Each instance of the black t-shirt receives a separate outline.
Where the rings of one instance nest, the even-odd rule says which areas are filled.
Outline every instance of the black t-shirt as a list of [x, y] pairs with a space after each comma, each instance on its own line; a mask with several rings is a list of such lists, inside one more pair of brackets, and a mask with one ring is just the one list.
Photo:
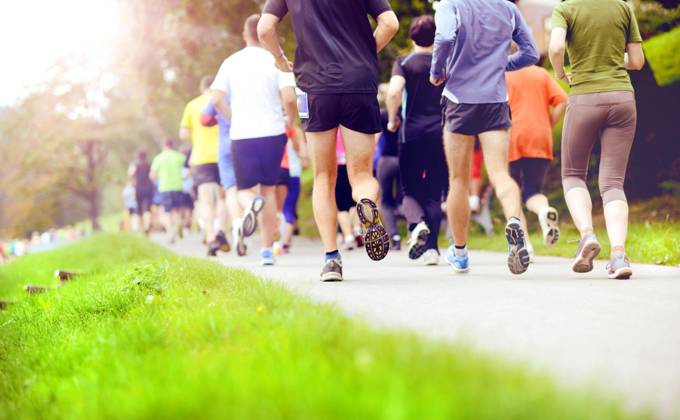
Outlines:
[[378, 63], [375, 40], [367, 14], [374, 18], [391, 9], [387, 0], [268, 0], [263, 11], [281, 18], [290, 13], [297, 42], [294, 64], [294, 72], [297, 78], [297, 86], [307, 93], [320, 94], [328, 94], [377, 93], [378, 77]]
[[404, 142], [442, 138], [442, 116], [441, 99], [444, 86], [436, 87], [429, 82], [432, 53], [413, 53], [395, 60], [391, 74], [404, 77], [406, 81], [405, 89], [406, 93], [406, 108], [403, 115], [403, 122], [401, 128], [402, 138]]
[[381, 111], [382, 136], [384, 140], [383, 147], [381, 152], [381, 156], [398, 156], [399, 147], [398, 144], [399, 143], [400, 127], [396, 132], [392, 132], [387, 129], [389, 118], [387, 111]]

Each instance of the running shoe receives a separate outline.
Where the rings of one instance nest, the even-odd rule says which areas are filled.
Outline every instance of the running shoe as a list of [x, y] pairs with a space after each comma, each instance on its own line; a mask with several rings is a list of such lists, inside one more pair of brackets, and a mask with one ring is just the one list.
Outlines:
[[452, 245], [448, 248], [446, 258], [448, 263], [453, 267], [456, 272], [461, 273], [466, 273], [470, 271], [468, 251], [466, 247], [462, 255], [458, 255], [457, 251], [454, 245]]
[[346, 251], [351, 251], [358, 247], [357, 242], [354, 236], [352, 235], [348, 235], [344, 237], [343, 248]]
[[262, 210], [264, 206], [264, 197], [257, 195], [251, 202], [247, 208], [245, 214], [242, 219], [241, 223], [241, 227], [242, 231], [244, 237], [249, 237], [253, 235], [257, 229], [258, 222], [257, 218], [259, 214]]
[[410, 259], [415, 260], [421, 257], [427, 250], [427, 244], [430, 234], [430, 229], [424, 221], [420, 221], [413, 229], [410, 234], [408, 242], [408, 254]]
[[263, 266], [273, 266], [275, 263], [275, 261], [272, 249], [268, 248], [265, 248], [261, 249], [260, 254], [261, 258], [260, 263]]
[[625, 280], [630, 279], [633, 273], [631, 266], [625, 254], [619, 253], [612, 258], [607, 266], [608, 276], [609, 279], [616, 279]]
[[210, 257], [216, 257], [219, 250], [220, 250], [220, 245], [219, 243], [216, 239], [207, 244], [208, 249], [207, 254]]
[[558, 225], [559, 215], [556, 209], [552, 207], [548, 207], [541, 210], [539, 214], [539, 222], [543, 233], [544, 243], [549, 246], [555, 245], [558, 242], [560, 234], [560, 230]]
[[234, 220], [232, 228], [232, 236], [236, 249], [237, 255], [241, 257], [247, 255], [247, 247], [245, 243], [245, 238], [242, 232], [241, 224], [240, 220]]
[[423, 254], [422, 258], [424, 265], [429, 266], [435, 266], [439, 264], [439, 253], [434, 249], [429, 249]]
[[519, 219], [515, 217], [511, 217], [508, 222], [505, 229], [506, 239], [508, 243], [508, 256], [507, 263], [508, 267], [512, 273], [517, 275], [526, 272], [529, 266], [530, 260], [529, 252], [526, 247], [525, 238]]
[[357, 204], [357, 213], [360, 221], [364, 229], [364, 234], [363, 241], [368, 255], [372, 260], [377, 261], [384, 259], [389, 251], [390, 243], [389, 236], [380, 219], [380, 213], [375, 203], [371, 199], [363, 198]]
[[593, 270], [593, 261], [601, 253], [601, 247], [594, 233], [591, 233], [580, 240], [577, 255], [572, 265], [572, 271], [579, 273], [586, 273]]
[[226, 237], [225, 233], [223, 231], [219, 231], [217, 235], [215, 240], [219, 243], [219, 250], [223, 252], [227, 253], [229, 252], [231, 248], [229, 242]]
[[275, 256], [279, 256], [283, 255], [284, 251], [284, 248], [282, 243], [278, 241], [274, 243], [273, 248], [273, 252]]
[[327, 260], [325, 263], [321, 273], [320, 280], [323, 282], [338, 282], [343, 280], [342, 260], [339, 256], [332, 259]]

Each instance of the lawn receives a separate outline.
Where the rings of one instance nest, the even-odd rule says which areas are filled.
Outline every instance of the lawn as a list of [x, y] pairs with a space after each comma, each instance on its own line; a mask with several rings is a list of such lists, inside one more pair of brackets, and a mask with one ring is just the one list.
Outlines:
[[[148, 241], [120, 234], [100, 235], [56, 250], [31, 255], [0, 267], [0, 298], [17, 301], [0, 315], [0, 419], [58, 418], [81, 419], [113, 418], [356, 419], [372, 418], [389, 419], [608, 419], [641, 418], [644, 414], [624, 414], [619, 403], [589, 389], [560, 389], [546, 376], [475, 352], [463, 345], [429, 341], [407, 333], [377, 331], [361, 321], [348, 318], [332, 306], [313, 303], [277, 285], [212, 262], [175, 256]], [[25, 283], [56, 285], [51, 275], [56, 268], [67, 268], [85, 273], [72, 282], [39, 295], [24, 295], [20, 288]]]

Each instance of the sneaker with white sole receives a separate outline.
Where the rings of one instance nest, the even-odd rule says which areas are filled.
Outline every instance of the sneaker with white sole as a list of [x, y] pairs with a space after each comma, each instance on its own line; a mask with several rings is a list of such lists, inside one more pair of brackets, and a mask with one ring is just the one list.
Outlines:
[[541, 210], [538, 216], [540, 225], [543, 233], [544, 243], [549, 246], [555, 245], [559, 240], [560, 235], [559, 222], [559, 215], [556, 209], [552, 207], [548, 207]]
[[421, 257], [427, 250], [427, 243], [429, 239], [430, 233], [430, 229], [424, 221], [419, 222], [410, 233], [408, 244], [408, 253], [409, 259], [415, 260]]
[[245, 238], [242, 231], [241, 224], [241, 220], [234, 220], [232, 224], [232, 236], [234, 245], [238, 256], [242, 257], [247, 254], [247, 247], [245, 243]]
[[630, 279], [633, 273], [631, 266], [625, 254], [619, 253], [614, 255], [607, 266], [608, 278], [611, 279], [616, 279], [625, 280]]
[[508, 245], [508, 256], [507, 263], [508, 267], [512, 273], [517, 275], [526, 272], [529, 266], [530, 260], [529, 252], [526, 247], [525, 236], [519, 219], [515, 217], [511, 217], [508, 221], [505, 231], [506, 238]]
[[275, 263], [274, 255], [272, 249], [270, 248], [263, 248], [260, 252], [260, 256], [261, 258], [260, 262], [262, 266], [273, 266]]
[[422, 260], [425, 266], [435, 266], [439, 264], [439, 260], [440, 256], [438, 252], [434, 249], [428, 249], [422, 256]]
[[446, 258], [448, 263], [453, 267], [456, 272], [461, 273], [466, 273], [470, 271], [468, 249], [460, 250], [456, 249], [454, 245], [452, 245], [448, 248]]
[[241, 221], [241, 228], [243, 236], [247, 238], [253, 235], [257, 229], [258, 223], [258, 217], [259, 213], [263, 210], [264, 206], [264, 197], [257, 195], [251, 202], [247, 208]]
[[601, 247], [595, 235], [591, 233], [580, 240], [577, 255], [572, 265], [572, 271], [579, 273], [587, 273], [593, 270], [594, 267], [593, 262], [601, 252]]
[[325, 263], [321, 273], [320, 280], [323, 282], [339, 282], [343, 280], [342, 260], [339, 256], [328, 260]]
[[371, 200], [367, 198], [361, 198], [356, 205], [357, 215], [362, 225], [364, 233], [363, 240], [363, 244], [369, 257], [375, 261], [379, 261], [385, 258], [389, 252], [390, 244], [390, 238], [380, 218], [380, 213], [376, 204]]

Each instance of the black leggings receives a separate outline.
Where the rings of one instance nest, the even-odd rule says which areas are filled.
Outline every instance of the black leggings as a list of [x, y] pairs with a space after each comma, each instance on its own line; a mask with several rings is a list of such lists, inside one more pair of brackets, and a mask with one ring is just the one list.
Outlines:
[[545, 176], [551, 160], [540, 158], [521, 158], [510, 163], [510, 174], [521, 188], [522, 199], [525, 204], [533, 195], [541, 194]]
[[448, 172], [441, 138], [431, 140], [417, 140], [401, 144], [399, 157], [402, 187], [404, 191], [404, 196], [401, 208], [405, 218], [410, 225], [425, 221], [431, 232], [427, 248], [438, 250], [437, 242], [443, 215], [441, 207], [442, 199], [442, 193], [447, 185]]
[[382, 156], [379, 160], [377, 168], [377, 176], [381, 190], [381, 210], [389, 236], [398, 235], [397, 219], [395, 213], [401, 202], [402, 192], [400, 180], [399, 159], [397, 156]]

